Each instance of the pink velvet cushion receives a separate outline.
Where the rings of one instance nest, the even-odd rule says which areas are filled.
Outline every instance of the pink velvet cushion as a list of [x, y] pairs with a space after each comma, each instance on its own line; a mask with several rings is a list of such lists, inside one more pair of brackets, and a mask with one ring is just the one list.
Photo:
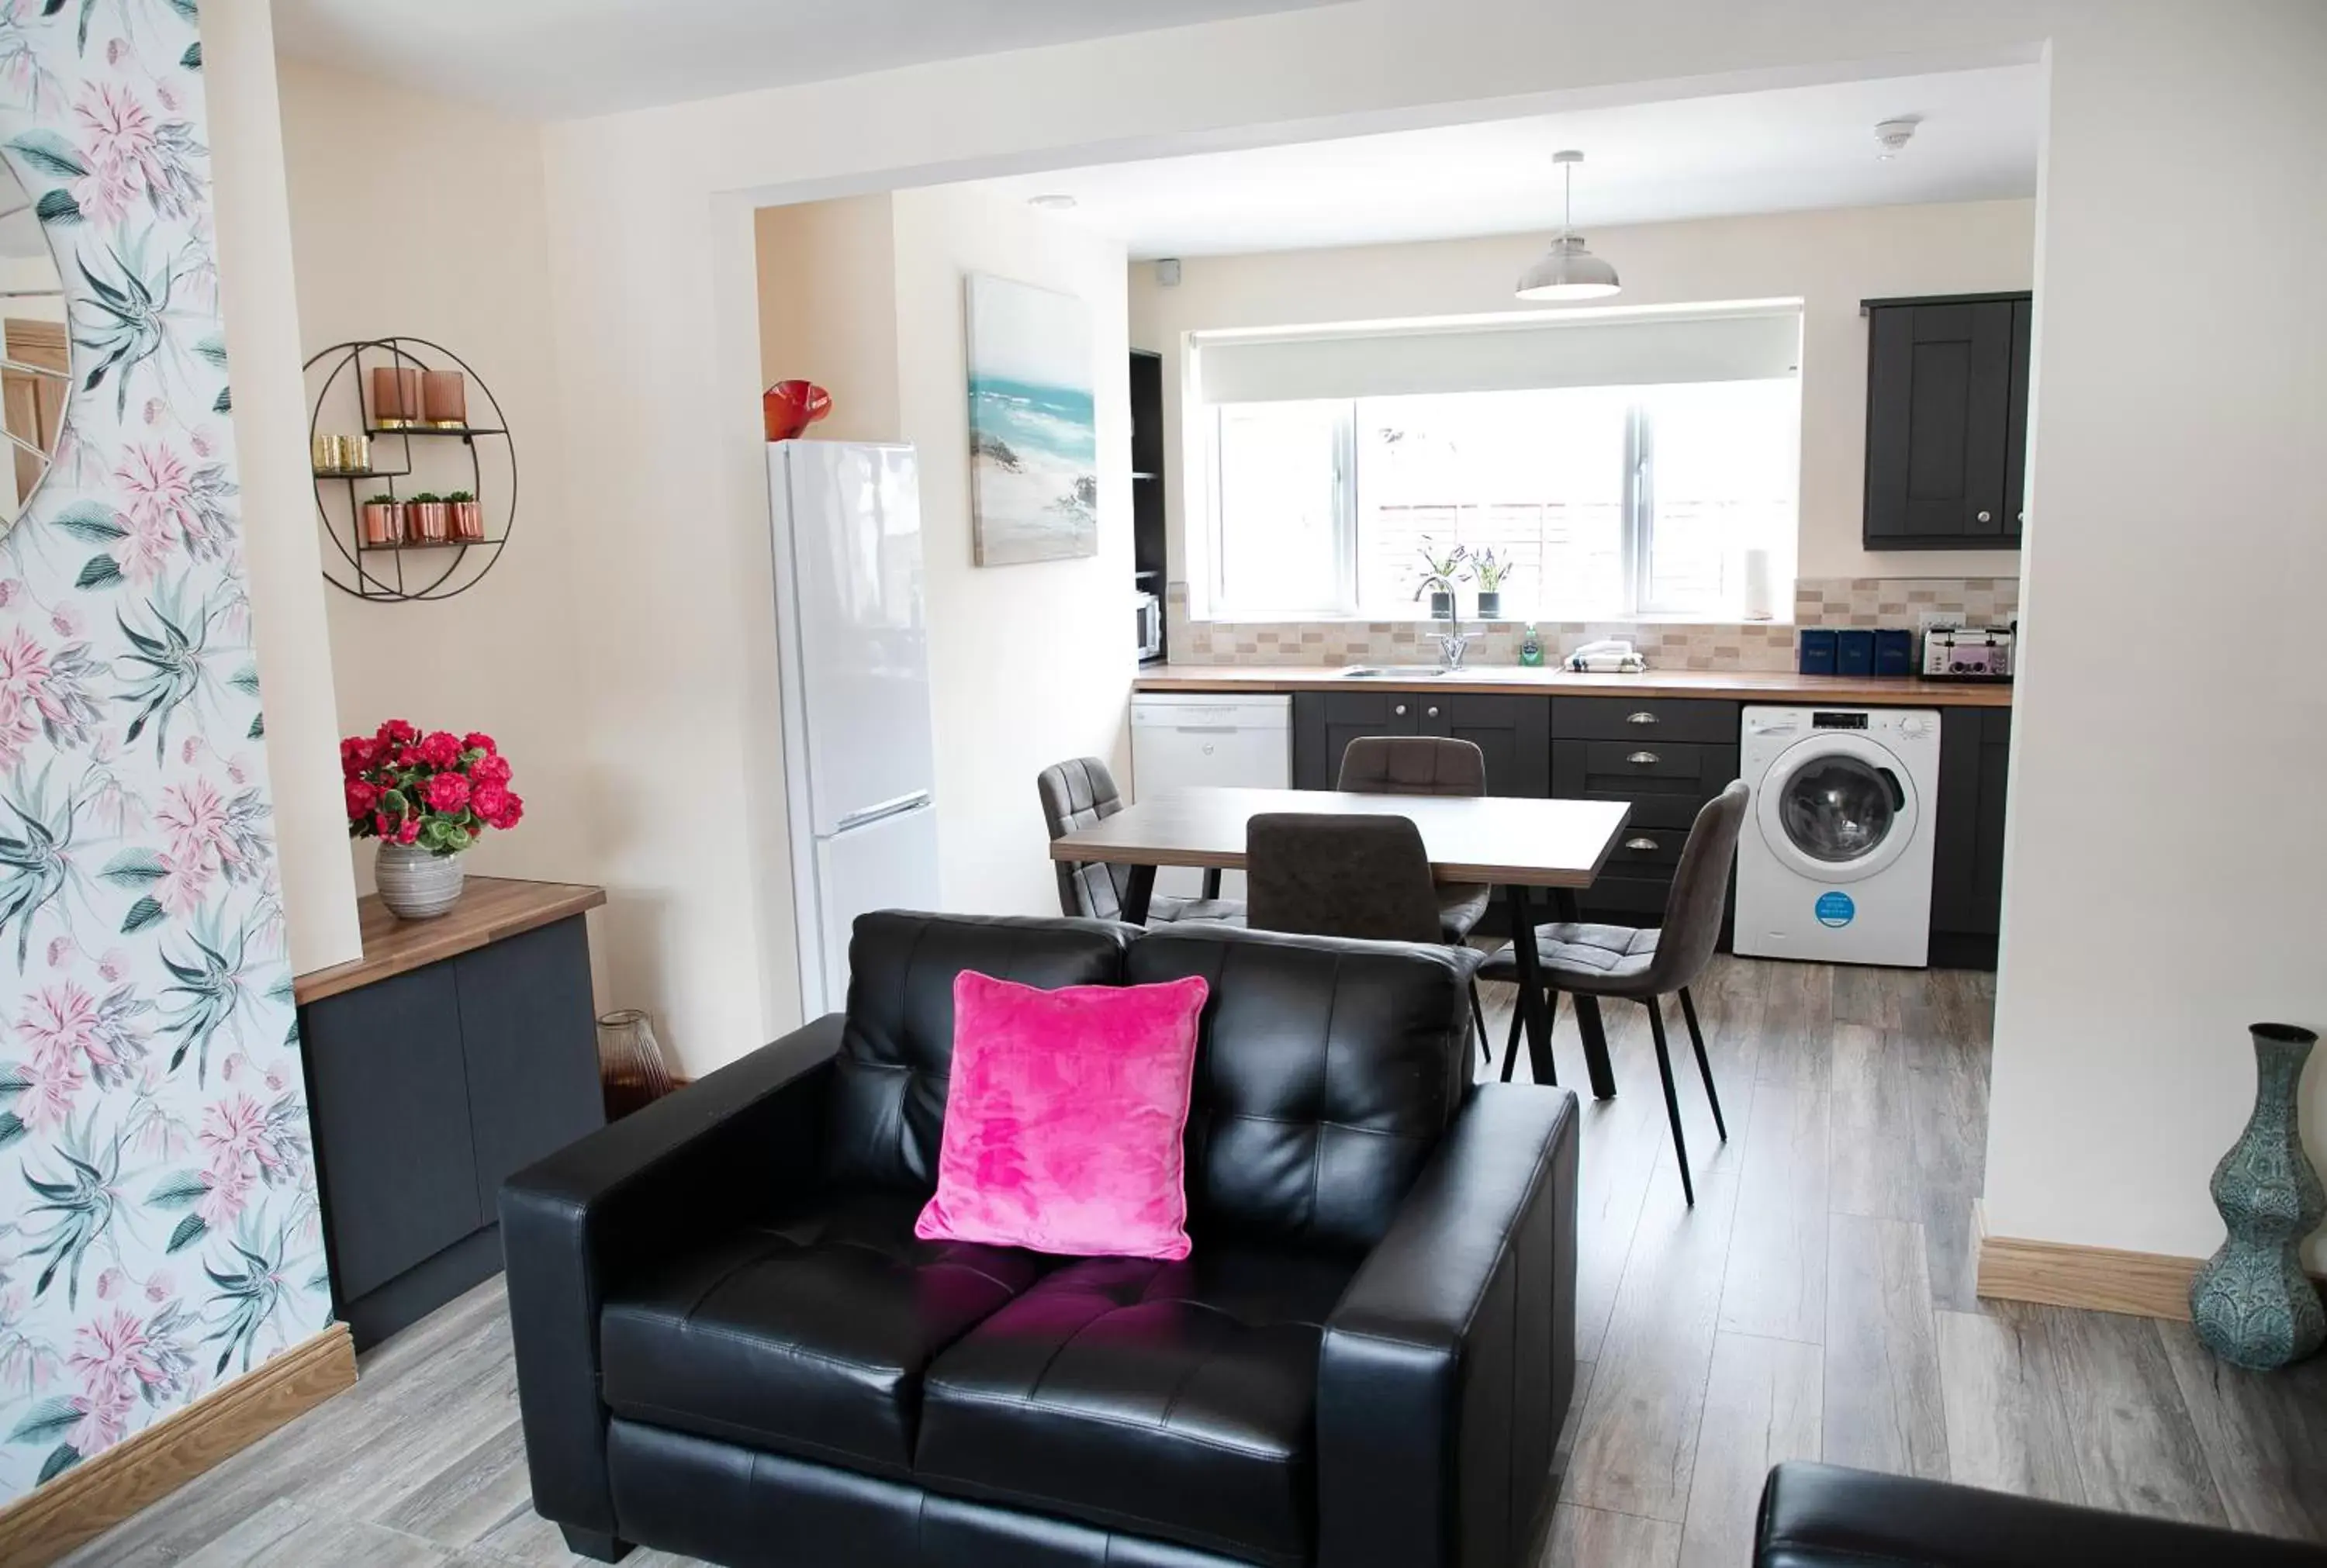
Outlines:
[[1145, 986], [1079, 986], [1046, 991], [966, 971], [956, 976], [954, 1046], [936, 1192], [917, 1219], [917, 1237], [1018, 1246], [1051, 1254], [1180, 1259], [1189, 1255], [1182, 1144], [1205, 983], [1200, 976]]

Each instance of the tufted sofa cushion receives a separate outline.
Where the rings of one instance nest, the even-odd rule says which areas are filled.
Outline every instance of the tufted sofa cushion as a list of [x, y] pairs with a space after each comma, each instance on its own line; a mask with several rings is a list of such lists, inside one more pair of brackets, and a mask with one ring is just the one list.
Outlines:
[[1198, 974], [1209, 982], [1187, 1137], [1191, 1227], [1199, 1255], [1214, 1237], [1262, 1238], [1329, 1250], [1363, 1250], [1380, 1239], [1421, 1168], [1456, 1114], [1468, 1084], [1466, 984], [1477, 956], [1463, 949], [1283, 935], [1211, 926], [1150, 930], [1131, 947], [1127, 975], [1133, 984], [1154, 984]]
[[826, 1174], [835, 1183], [878, 1185], [928, 1195], [934, 1188], [952, 1053], [954, 978], [966, 969], [1036, 987], [1121, 984], [1130, 929], [1104, 922], [1052, 919], [985, 918], [883, 911], [860, 916], [853, 933], [847, 1019], [835, 1069], [826, 1127]]

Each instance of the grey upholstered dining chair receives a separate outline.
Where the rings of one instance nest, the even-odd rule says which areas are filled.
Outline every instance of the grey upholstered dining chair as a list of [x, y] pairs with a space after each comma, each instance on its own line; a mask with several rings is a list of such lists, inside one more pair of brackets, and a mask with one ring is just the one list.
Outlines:
[[[1097, 823], [1122, 811], [1124, 803], [1109, 769], [1100, 759], [1085, 757], [1046, 767], [1038, 775], [1038, 790], [1050, 838], [1054, 841], [1072, 830]], [[1054, 861], [1063, 915], [1120, 920], [1131, 868], [1122, 864]], [[1157, 893], [1151, 897], [1147, 923], [1153, 925], [1200, 919], [1242, 924], [1246, 907], [1240, 901], [1210, 897], [1192, 899]]]
[[[1345, 749], [1337, 782], [1339, 791], [1367, 794], [1478, 797], [1487, 794], [1484, 754], [1475, 743], [1456, 738], [1430, 736], [1368, 736], [1352, 740]], [[1436, 886], [1441, 915], [1441, 940], [1451, 946], [1464, 945], [1487, 913], [1493, 891], [1487, 885], [1442, 882]], [[1470, 988], [1471, 1008], [1481, 1053], [1491, 1062], [1491, 1050], [1475, 982]]]
[[[1647, 1010], [1685, 1194], [1693, 1207], [1694, 1190], [1665, 1032], [1662, 997], [1677, 994], [1717, 1130], [1725, 1143], [1726, 1130], [1690, 988], [1715, 950], [1725, 908], [1730, 871], [1751, 794], [1746, 784], [1734, 780], [1698, 811], [1675, 873], [1661, 929], [1558, 922], [1535, 928], [1541, 973], [1554, 1010], [1560, 992], [1639, 1001]], [[1518, 977], [1516, 960], [1508, 943], [1481, 967], [1481, 976], [1513, 983]], [[1516, 1014], [1501, 1072], [1506, 1082], [1511, 1078], [1519, 1036]]]
[[1440, 909], [1425, 847], [1416, 826], [1408, 818], [1385, 815], [1266, 813], [1251, 816], [1247, 824], [1248, 922], [1255, 929], [1301, 934], [1435, 944], [1442, 940]]

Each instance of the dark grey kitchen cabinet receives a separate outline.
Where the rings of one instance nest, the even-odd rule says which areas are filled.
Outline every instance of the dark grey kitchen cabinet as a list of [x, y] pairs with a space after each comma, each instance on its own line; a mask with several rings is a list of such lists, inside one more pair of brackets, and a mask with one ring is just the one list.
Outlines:
[[[1576, 896], [1584, 918], [1632, 925], [1660, 923], [1680, 850], [1701, 807], [1738, 776], [1741, 705], [1732, 701], [1562, 695], [1554, 700], [1552, 717], [1553, 794], [1556, 798], [1623, 802], [1631, 807], [1624, 832], [1595, 882]], [[1726, 919], [1721, 946], [1729, 946]]]
[[1467, 740], [1481, 747], [1489, 794], [1547, 798], [1551, 794], [1550, 699], [1543, 695], [1369, 690], [1295, 694], [1293, 699], [1294, 780], [1295, 788], [1330, 789], [1337, 786], [1341, 757], [1350, 741], [1367, 735], [1439, 735]]
[[2031, 344], [2032, 295], [2017, 293], [1861, 302], [1868, 322], [1868, 378], [1863, 542], [1868, 549], [2017, 548], [2021, 541]]
[[2011, 710], [1950, 706], [1941, 711], [1941, 746], [1933, 849], [1930, 961], [1936, 966], [1994, 968], [1999, 935]]
[[598, 890], [473, 877], [462, 905], [435, 922], [397, 923], [364, 900], [365, 958], [298, 981], [301, 1036], [335, 1308], [360, 1349], [403, 1327], [499, 1270], [498, 1190], [507, 1177], [605, 1123], [597, 1066], [587, 934], [580, 910], [603, 899]]

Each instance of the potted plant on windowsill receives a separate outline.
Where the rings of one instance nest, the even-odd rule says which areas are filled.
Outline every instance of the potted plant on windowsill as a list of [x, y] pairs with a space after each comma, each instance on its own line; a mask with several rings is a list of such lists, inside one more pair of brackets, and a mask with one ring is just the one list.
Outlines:
[[350, 837], [379, 839], [375, 882], [382, 902], [401, 919], [420, 919], [444, 914], [458, 901], [465, 880], [460, 856], [489, 828], [511, 829], [522, 819], [523, 801], [509, 788], [511, 770], [491, 736], [478, 732], [459, 738], [448, 732], [423, 732], [403, 720], [390, 720], [369, 736], [347, 737], [340, 742]]
[[464, 490], [448, 492], [444, 499], [450, 509], [450, 529], [452, 537], [463, 542], [481, 542], [484, 537], [481, 507], [473, 493]]
[[1453, 621], [1455, 613], [1453, 581], [1467, 558], [1464, 547], [1458, 543], [1442, 551], [1427, 536], [1416, 546], [1426, 567], [1416, 596], [1418, 601], [1425, 591], [1429, 595], [1431, 619]]
[[1500, 618], [1500, 585], [1511, 569], [1508, 562], [1499, 560], [1491, 547], [1483, 547], [1469, 554], [1468, 563], [1477, 584], [1476, 614], [1480, 620], [1491, 621]]

